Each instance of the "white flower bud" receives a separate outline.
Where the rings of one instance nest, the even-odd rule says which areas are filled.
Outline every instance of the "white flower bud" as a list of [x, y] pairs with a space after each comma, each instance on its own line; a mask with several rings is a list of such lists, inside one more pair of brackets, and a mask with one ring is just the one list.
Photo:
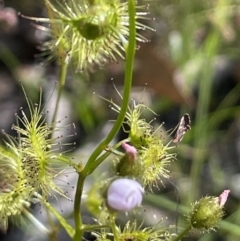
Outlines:
[[136, 207], [136, 206], [140, 206], [142, 202], [142, 195], [144, 191], [143, 187], [137, 182], [133, 180], [129, 179], [120, 179], [113, 181], [110, 185], [108, 189], [107, 196], [107, 203], [109, 207], [115, 210], [122, 211], [129, 211]]

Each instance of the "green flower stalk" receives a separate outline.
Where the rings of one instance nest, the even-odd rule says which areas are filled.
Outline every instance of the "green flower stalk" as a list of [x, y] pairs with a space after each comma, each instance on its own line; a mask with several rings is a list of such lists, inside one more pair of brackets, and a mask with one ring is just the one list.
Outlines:
[[[65, 62], [73, 62], [76, 67], [76, 71], [80, 71], [84, 69], [89, 65], [96, 64], [101, 65], [105, 63], [108, 58], [116, 61], [115, 54], [123, 58], [124, 58], [123, 52], [128, 42], [129, 31], [128, 27], [129, 23], [128, 4], [119, 0], [79, 0], [55, 1], [45, 0], [49, 15], [49, 18], [35, 18], [25, 17], [43, 23], [50, 23], [51, 25], [50, 33], [52, 37], [52, 40], [45, 42], [42, 47], [43, 50], [47, 51], [46, 54], [49, 54], [49, 60], [53, 57], [52, 52], [59, 59]], [[147, 7], [143, 6], [137, 6], [136, 19], [148, 19], [145, 15], [149, 14], [146, 11]], [[136, 29], [152, 29], [140, 23], [136, 23]], [[137, 38], [138, 41], [146, 42], [147, 40], [138, 33]], [[43, 29], [43, 27], [38, 28]]]

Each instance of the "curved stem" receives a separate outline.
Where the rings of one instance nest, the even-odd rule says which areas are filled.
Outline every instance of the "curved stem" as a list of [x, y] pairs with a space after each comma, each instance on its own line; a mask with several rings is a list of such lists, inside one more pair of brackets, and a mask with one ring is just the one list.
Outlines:
[[129, 22], [129, 43], [126, 47], [126, 68], [124, 82], [124, 89], [122, 103], [120, 112], [114, 125], [110, 132], [107, 136], [98, 146], [93, 152], [89, 158], [87, 164], [79, 175], [76, 191], [74, 205], [74, 217], [76, 229], [74, 241], [80, 241], [83, 234], [82, 225], [82, 220], [80, 212], [81, 202], [81, 198], [83, 190], [84, 181], [87, 175], [94, 170], [90, 168], [105, 148], [115, 136], [119, 130], [125, 117], [127, 111], [130, 95], [132, 83], [133, 67], [136, 48], [136, 37], [135, 14], [135, 0], [128, 0]]
[[[98, 166], [111, 154], [112, 154], [110, 150], [109, 152], [106, 152], [96, 159], [95, 161], [89, 170], [89, 174], [91, 174], [97, 167]], [[118, 143], [113, 146], [113, 149], [116, 149], [125, 141], [129, 139], [125, 139]]]
[[191, 225], [187, 226], [173, 241], [180, 241], [185, 235], [186, 237], [186, 235], [191, 229]]
[[123, 95], [121, 108], [119, 114], [115, 123], [113, 127], [106, 138], [102, 141], [94, 151], [90, 157], [84, 169], [84, 173], [87, 175], [89, 174], [88, 172], [90, 169], [92, 165], [101, 153], [110, 142], [115, 136], [119, 130], [125, 117], [127, 110], [130, 97], [132, 82], [133, 69], [134, 59], [136, 48], [136, 38], [135, 15], [135, 1], [133, 0], [129, 0], [128, 8], [129, 14], [129, 43], [127, 47], [126, 48], [126, 67], [124, 83]]

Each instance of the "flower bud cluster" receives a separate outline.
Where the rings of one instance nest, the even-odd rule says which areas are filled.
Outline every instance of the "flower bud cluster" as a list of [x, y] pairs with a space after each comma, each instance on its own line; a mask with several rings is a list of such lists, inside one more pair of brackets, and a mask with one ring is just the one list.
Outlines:
[[[126, 152], [124, 156], [118, 160], [116, 167], [116, 171], [117, 175], [121, 176], [125, 176], [138, 179], [142, 183], [144, 187], [147, 187], [151, 190], [153, 186], [157, 186], [159, 181], [163, 178], [169, 178], [169, 172], [167, 168], [170, 162], [175, 158], [175, 154], [169, 154], [168, 151], [171, 147], [164, 145], [164, 141], [160, 137], [156, 135], [157, 130], [155, 131], [153, 130], [153, 126], [141, 117], [143, 111], [148, 108], [142, 104], [135, 104], [135, 101], [132, 109], [130, 108], [126, 115], [126, 119], [125, 124], [129, 126], [128, 139], [131, 145], [124, 143], [122, 145]], [[120, 107], [114, 103], [111, 102], [114, 110], [119, 111]]]

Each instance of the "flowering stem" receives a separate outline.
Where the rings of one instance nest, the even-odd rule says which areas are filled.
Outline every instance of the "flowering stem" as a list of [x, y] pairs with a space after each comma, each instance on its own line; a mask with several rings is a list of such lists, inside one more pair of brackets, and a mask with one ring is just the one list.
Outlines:
[[125, 50], [126, 50], [126, 68], [125, 73], [124, 86], [122, 102], [121, 108], [119, 114], [115, 123], [108, 135], [98, 146], [94, 151], [90, 157], [84, 169], [84, 174], [88, 175], [91, 168], [91, 167], [97, 158], [115, 136], [119, 130], [125, 117], [127, 110], [131, 92], [132, 82], [133, 69], [134, 59], [136, 47], [136, 37], [135, 14], [135, 1], [133, 0], [129, 0], [128, 2], [129, 20], [129, 43]]
[[118, 116], [116, 121], [113, 127], [107, 136], [98, 146], [91, 155], [82, 172], [80, 173], [77, 184], [74, 205], [74, 215], [76, 230], [75, 234], [74, 241], [80, 241], [83, 234], [82, 225], [82, 220], [80, 212], [81, 202], [81, 198], [83, 190], [83, 186], [86, 176], [90, 174], [93, 170], [91, 169], [97, 159], [101, 153], [110, 142], [115, 136], [119, 130], [125, 117], [127, 111], [130, 95], [132, 83], [133, 67], [136, 48], [136, 34], [135, 11], [135, 0], [128, 0], [129, 22], [129, 44], [125, 47], [126, 53], [126, 68], [124, 82], [124, 89], [122, 102], [121, 109]]
[[192, 228], [191, 225], [187, 226], [173, 241], [180, 241], [185, 235], [186, 237], [186, 235], [191, 229]]

